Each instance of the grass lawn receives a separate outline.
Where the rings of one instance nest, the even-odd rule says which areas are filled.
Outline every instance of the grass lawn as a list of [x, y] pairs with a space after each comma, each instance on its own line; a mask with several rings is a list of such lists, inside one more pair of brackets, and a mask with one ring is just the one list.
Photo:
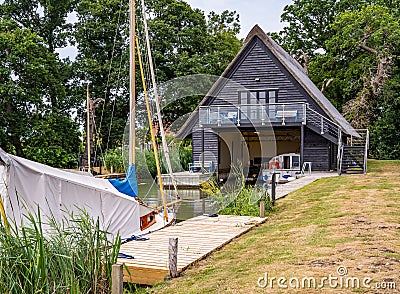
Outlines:
[[[235, 240], [222, 249], [184, 272], [180, 277], [153, 287], [144, 291], [160, 293], [282, 293], [290, 292], [303, 293], [317, 292], [322, 293], [393, 293], [400, 290], [400, 161], [371, 161], [369, 163], [369, 171], [367, 175], [347, 175], [319, 180], [277, 201], [274, 211], [267, 222]], [[339, 278], [337, 288], [330, 287], [327, 279], [322, 289], [310, 290], [306, 280], [304, 290], [301, 285], [304, 277], [315, 278], [317, 283], [321, 285], [321, 279], [330, 275], [334, 278], [343, 277], [343, 287]], [[280, 281], [290, 289], [279, 288], [275, 279], [271, 289], [271, 282], [263, 289], [256, 282], [268, 272], [268, 278], [287, 278], [286, 282]], [[346, 288], [346, 277], [349, 285], [353, 284], [349, 277], [359, 279], [361, 284], [359, 289]], [[396, 282], [397, 290], [387, 290], [376, 289], [377, 283], [384, 281], [379, 286], [394, 287], [392, 282]], [[291, 289], [287, 280], [291, 279], [292, 285], [296, 286], [296, 277], [299, 281], [299, 289]], [[362, 286], [364, 277], [372, 280], [365, 280], [366, 285], [373, 288], [369, 289]], [[347, 275], [339, 276], [339, 270], [347, 270]], [[335, 286], [336, 280], [331, 280], [331, 286]]]

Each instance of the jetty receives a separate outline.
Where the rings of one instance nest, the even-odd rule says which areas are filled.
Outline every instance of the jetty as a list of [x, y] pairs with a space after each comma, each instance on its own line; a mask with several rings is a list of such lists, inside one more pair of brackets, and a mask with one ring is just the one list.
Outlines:
[[[176, 182], [179, 189], [199, 189], [200, 187], [200, 183], [208, 181], [213, 175], [212, 173], [192, 172], [186, 171], [182, 171], [184, 172], [177, 172], [173, 173]], [[168, 189], [173, 189], [173, 185], [171, 177], [169, 174], [163, 174], [162, 176], [162, 180], [165, 188]]]
[[204, 258], [210, 254], [256, 226], [266, 221], [266, 218], [243, 216], [220, 215], [215, 217], [205, 216], [200, 216], [181, 222], [177, 224], [146, 235], [147, 240], [129, 242], [122, 245], [120, 251], [127, 256], [132, 256], [134, 259], [119, 258], [118, 263], [123, 265], [123, 278], [124, 282], [149, 285], [164, 281], [169, 274], [169, 239], [172, 237], [178, 238], [177, 263], [177, 273], [179, 274], [191, 265]]

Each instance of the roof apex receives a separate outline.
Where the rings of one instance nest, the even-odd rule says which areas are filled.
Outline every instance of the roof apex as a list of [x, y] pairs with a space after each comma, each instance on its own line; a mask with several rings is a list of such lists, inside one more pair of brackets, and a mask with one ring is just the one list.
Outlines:
[[258, 36], [262, 39], [264, 39], [267, 35], [261, 28], [258, 24], [257, 24], [253, 26], [253, 27], [250, 31], [245, 39], [244, 44], [242, 45], [246, 46], [248, 42], [252, 41], [251, 40], [254, 36]]

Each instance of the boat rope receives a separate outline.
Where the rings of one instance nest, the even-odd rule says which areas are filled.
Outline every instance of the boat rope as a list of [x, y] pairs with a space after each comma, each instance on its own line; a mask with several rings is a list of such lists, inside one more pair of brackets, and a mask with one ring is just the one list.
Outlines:
[[[95, 144], [96, 148], [99, 147], [100, 151], [100, 160], [101, 160], [103, 165], [105, 166], [105, 155], [102, 149], [101, 145], [101, 141], [100, 137], [96, 135], [94, 139], [95, 139]], [[95, 122], [94, 124], [95, 132], [93, 133], [97, 134], [97, 128]], [[97, 155], [97, 151], [95, 151], [94, 153], [94, 157], [95, 159]]]
[[[117, 100], [117, 95], [113, 101], [111, 115], [109, 127], [108, 132], [106, 147], [106, 152], [108, 151], [111, 134], [111, 130], [112, 128], [114, 115], [116, 102]], [[119, 66], [117, 77], [117, 85], [116, 89], [119, 89], [120, 83], [120, 78], [122, 69], [122, 65], [123, 55], [121, 54]], [[107, 166], [106, 167], [107, 169]]]
[[176, 193], [176, 198], [179, 198], [179, 195], [177, 187], [177, 183], [173, 173], [172, 165], [170, 160], [169, 151], [168, 145], [166, 140], [164, 128], [161, 114], [160, 101], [161, 97], [158, 96], [158, 92], [154, 67], [150, 44], [150, 40], [149, 38], [147, 22], [145, 4], [144, 0], [141, 0], [142, 6], [142, 13], [143, 21], [147, 51], [148, 61], [153, 88], [155, 105], [156, 105], [156, 111], [158, 120], [159, 130], [161, 135], [164, 155], [165, 160], [169, 175], [173, 184], [175, 193]]
[[130, 255], [120, 252], [118, 254], [118, 258], [125, 259], [134, 259], [134, 256]]
[[[123, 2], [123, 0], [121, 0], [120, 3], [119, 12], [118, 10], [117, 24], [115, 30], [113, 42], [113, 47], [112, 49], [110, 63], [108, 71], [107, 78], [106, 86], [104, 92], [104, 99], [100, 120], [99, 127], [97, 128], [98, 132], [96, 135], [97, 138], [100, 138], [105, 108], [105, 107], [107, 100], [107, 95], [110, 82], [111, 73], [113, 66], [113, 62], [115, 53], [117, 36], [118, 34], [121, 21], [121, 17]], [[97, 144], [96, 144], [94, 152], [94, 156], [96, 159], [97, 151]], [[108, 150], [108, 146], [106, 150], [107, 151]]]
[[1, 218], [3, 222], [3, 224], [9, 234], [10, 230], [9, 223], [8, 223], [4, 207], [3, 203], [3, 199], [1, 194], [0, 197], [0, 204]]
[[150, 239], [146, 237], [144, 237], [133, 235], [130, 237], [126, 238], [122, 240], [121, 241], [121, 245], [131, 241], [146, 241]]
[[[147, 113], [149, 124], [152, 142], [153, 147], [154, 155], [157, 171], [159, 186], [161, 194], [163, 204], [164, 208], [163, 210], [164, 218], [165, 221], [168, 222], [168, 216], [166, 203], [165, 198], [164, 189], [162, 181], [162, 177], [157, 147], [155, 139], [155, 135], [153, 131], [152, 119], [150, 109], [150, 105], [147, 93], [146, 83], [145, 82], [143, 66], [140, 53], [140, 50], [137, 51], [141, 75], [143, 87], [143, 93], [145, 98]], [[136, 38], [136, 44], [138, 48], [140, 48], [138, 38]]]
[[152, 183], [145, 196], [143, 197], [142, 198], [142, 199], [146, 199], [149, 195], [150, 194], [152, 189], [157, 181], [156, 177], [155, 179], [153, 179]]

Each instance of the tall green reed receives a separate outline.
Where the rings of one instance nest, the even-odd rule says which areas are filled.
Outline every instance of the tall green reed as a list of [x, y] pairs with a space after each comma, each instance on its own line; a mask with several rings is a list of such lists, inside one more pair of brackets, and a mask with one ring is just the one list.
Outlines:
[[101, 228], [98, 220], [93, 220], [86, 211], [81, 210], [76, 214], [66, 211], [61, 220], [56, 220], [54, 215], [46, 216], [45, 223], [39, 210], [35, 213], [26, 213], [23, 226], [18, 226], [14, 223], [9, 223], [9, 229], [2, 220], [0, 227], [0, 293], [88, 293], [111, 293], [111, 267], [116, 262], [121, 243], [119, 235], [112, 239], [109, 234]]

